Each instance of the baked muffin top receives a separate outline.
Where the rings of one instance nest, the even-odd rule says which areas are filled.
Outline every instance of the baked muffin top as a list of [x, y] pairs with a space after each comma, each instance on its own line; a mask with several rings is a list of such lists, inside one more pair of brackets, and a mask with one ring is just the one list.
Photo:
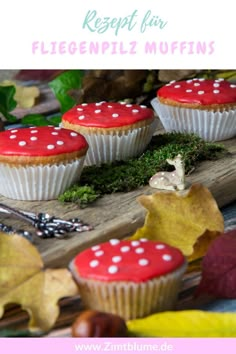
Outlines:
[[39, 127], [13, 129], [0, 132], [0, 155], [3, 156], [46, 156], [57, 155], [71, 153], [88, 148], [88, 145], [84, 137], [78, 133], [71, 130], [50, 126], [45, 126]]
[[66, 122], [71, 124], [85, 127], [104, 128], [108, 128], [128, 126], [139, 122], [144, 120], [153, 118], [154, 114], [152, 109], [146, 107], [146, 106], [134, 104], [128, 104], [124, 102], [119, 103], [115, 102], [107, 102], [103, 101], [98, 103], [83, 103], [78, 105], [74, 107], [64, 114], [62, 118], [62, 122]]
[[180, 81], [172, 81], [161, 88], [157, 91], [157, 96], [162, 103], [174, 102], [182, 104], [193, 104], [206, 106], [213, 105], [219, 105], [236, 104], [236, 84], [234, 84], [221, 78], [213, 80], [208, 80], [203, 78], [195, 79]]
[[164, 275], [175, 270], [185, 263], [185, 258], [179, 249], [173, 247], [163, 243], [142, 239], [133, 241], [129, 240], [125, 240], [111, 239], [110, 241], [91, 247], [80, 253], [75, 257], [70, 266], [70, 267], [76, 278], [76, 274], [84, 278], [103, 281], [124, 281], [143, 282], [159, 276]]

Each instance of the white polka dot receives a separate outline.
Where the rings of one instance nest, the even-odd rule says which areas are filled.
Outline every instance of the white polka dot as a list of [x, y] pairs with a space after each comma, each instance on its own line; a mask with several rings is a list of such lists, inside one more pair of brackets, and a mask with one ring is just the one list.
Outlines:
[[121, 261], [122, 259], [122, 257], [120, 256], [116, 256], [112, 257], [112, 262], [117, 263]]
[[139, 247], [135, 249], [135, 253], [140, 254], [144, 253], [144, 249], [141, 247]]
[[101, 248], [100, 247], [99, 245], [94, 245], [96, 246], [92, 246], [91, 249], [91, 250], [95, 251]]
[[38, 133], [38, 130], [31, 130], [30, 133], [33, 134]]
[[198, 91], [198, 94], [201, 95], [205, 93], [204, 91]]
[[126, 103], [127, 102], [123, 101], [118, 103], [122, 104], [120, 105], [125, 105]]
[[25, 141], [21, 141], [17, 144], [20, 146], [25, 146], [26, 144], [26, 142]]
[[201, 81], [205, 81], [205, 78], [200, 78], [197, 80]]
[[139, 106], [143, 109], [147, 108], [147, 106], [145, 105], [141, 105]]
[[16, 135], [10, 135], [9, 139], [10, 138], [11, 139], [15, 139], [16, 137]]
[[171, 84], [176, 82], [176, 80], [173, 80], [169, 82]]
[[60, 140], [56, 142], [58, 146], [59, 144], [60, 146], [64, 144], [64, 142]]
[[128, 108], [133, 106], [131, 105], [133, 104], [126, 104], [126, 108], [127, 106]]
[[213, 90], [213, 93], [216, 94], [220, 93], [220, 91], [218, 90]]
[[95, 110], [94, 113], [99, 114], [97, 113], [101, 113], [101, 110], [97, 109], [99, 110]]
[[218, 82], [224, 81], [224, 78], [219, 78], [214, 81]]
[[87, 106], [89, 104], [85, 103], [80, 104], [83, 106]]
[[83, 108], [79, 108], [78, 106], [77, 111], [83, 111]]
[[194, 83], [194, 86], [200, 86], [200, 83]]
[[80, 120], [82, 120], [86, 118], [84, 117], [86, 116], [82, 115], [77, 118]]
[[131, 245], [134, 247], [141, 245], [140, 244], [140, 242], [138, 241], [131, 241]]
[[110, 265], [112, 266], [109, 266], [108, 271], [109, 274], [114, 274], [118, 272], [118, 267], [114, 265]]
[[97, 260], [92, 260], [91, 262], [90, 260], [90, 264], [89, 262], [90, 267], [94, 268], [98, 266], [99, 265], [99, 261]]
[[48, 146], [47, 144], [47, 149], [50, 150], [54, 149], [56, 147], [54, 145], [50, 144]]
[[78, 136], [78, 133], [74, 132], [72, 132], [71, 131], [70, 136], [74, 137]]
[[120, 251], [123, 253], [130, 251], [130, 247], [128, 246], [124, 246], [122, 247], [121, 247]]
[[149, 261], [146, 259], [140, 259], [138, 262], [140, 266], [145, 266], [149, 264]]
[[106, 106], [109, 108], [113, 108], [114, 107], [110, 105]]
[[119, 114], [115, 113], [111, 115], [113, 116], [111, 117], [115, 118], [119, 117]]
[[191, 80], [196, 81], [198, 80], [198, 78], [194, 78]]
[[34, 136], [30, 138], [31, 141], [35, 141], [39, 139], [38, 138]]
[[147, 242], [149, 240], [146, 238], [141, 238], [140, 241], [143, 242]]
[[163, 260], [166, 261], [171, 261], [172, 260], [172, 256], [168, 254], [164, 254], [162, 257]]
[[110, 239], [110, 241], [109, 241], [111, 245], [116, 245], [120, 243], [120, 240], [116, 239]]
[[95, 256], [99, 257], [103, 255], [104, 253], [104, 251], [103, 250], [99, 250], [94, 253], [95, 255]]
[[175, 85], [174, 88], [180, 88], [182, 86], [178, 85]]
[[161, 244], [157, 245], [154, 247], [157, 249], [164, 249], [165, 247], [165, 245]]
[[236, 88], [236, 85], [235, 84], [231, 84], [230, 87], [232, 88]]
[[189, 93], [193, 91], [191, 89], [187, 89], [186, 92]]
[[214, 82], [213, 87], [219, 87], [221, 85], [219, 83], [215, 83]]
[[12, 129], [14, 130], [9, 130], [13, 133], [15, 133], [19, 131], [16, 129]]
[[58, 132], [53, 132], [50, 134], [54, 135], [58, 135]]
[[188, 83], [192, 83], [193, 80], [191, 79], [186, 81]]
[[134, 113], [138, 113], [140, 111], [137, 109], [133, 109], [132, 112]]
[[54, 127], [54, 130], [61, 130], [61, 127]]

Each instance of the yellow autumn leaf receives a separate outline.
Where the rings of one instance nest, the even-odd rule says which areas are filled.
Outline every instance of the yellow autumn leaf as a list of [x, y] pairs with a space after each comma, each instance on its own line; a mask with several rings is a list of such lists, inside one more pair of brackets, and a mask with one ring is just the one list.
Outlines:
[[131, 336], [144, 337], [236, 337], [236, 314], [232, 313], [224, 313], [210, 312], [198, 310], [186, 310], [184, 311], [170, 311], [154, 314], [144, 318], [131, 320], [126, 322], [129, 333]]
[[209, 190], [201, 184], [196, 184], [191, 186], [187, 192], [163, 191], [159, 191], [149, 196], [143, 195], [138, 198], [139, 202], [148, 210], [145, 220], [144, 226], [136, 231], [136, 233], [129, 238], [134, 240], [142, 238], [147, 238], [153, 240], [161, 241], [178, 248], [187, 256], [190, 262], [204, 256], [210, 243], [224, 230], [224, 220], [215, 200]]
[[59, 314], [58, 299], [65, 297], [73, 296], [78, 293], [78, 289], [70, 273], [67, 269], [44, 269], [43, 263], [40, 255], [35, 247], [26, 239], [18, 235], [8, 235], [0, 232], [0, 319], [4, 313], [4, 306], [11, 303], [15, 303], [21, 305], [22, 309], [27, 311], [30, 317], [29, 328], [32, 331], [37, 330], [48, 331], [54, 324]]
[[5, 80], [0, 83], [0, 86], [14, 86], [16, 90], [14, 97], [17, 103], [17, 106], [24, 109], [31, 108], [35, 105], [37, 97], [38, 98], [40, 94], [40, 93], [39, 89], [35, 86], [24, 86], [18, 85], [13, 81], [7, 80]]

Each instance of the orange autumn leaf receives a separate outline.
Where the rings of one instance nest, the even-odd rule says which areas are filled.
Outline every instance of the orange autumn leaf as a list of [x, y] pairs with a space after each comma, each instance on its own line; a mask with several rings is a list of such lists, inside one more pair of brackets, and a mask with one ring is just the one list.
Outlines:
[[159, 191], [149, 196], [143, 195], [138, 198], [139, 202], [148, 210], [143, 228], [138, 229], [131, 239], [135, 240], [141, 238], [146, 238], [161, 241], [169, 244], [182, 250], [183, 254], [188, 257], [188, 260], [194, 260], [204, 256], [208, 247], [212, 240], [220, 234], [224, 229], [224, 220], [215, 200], [209, 190], [201, 184], [191, 185], [189, 190], [184, 192], [166, 191]]
[[8, 235], [0, 232], [0, 319], [3, 315], [5, 305], [12, 303], [21, 305], [22, 309], [27, 311], [30, 317], [29, 328], [32, 331], [37, 330], [48, 331], [55, 323], [60, 311], [58, 304], [58, 300], [63, 297], [75, 296], [79, 291], [70, 273], [67, 269], [44, 269], [43, 263], [40, 255], [35, 247], [26, 239], [18, 235]]

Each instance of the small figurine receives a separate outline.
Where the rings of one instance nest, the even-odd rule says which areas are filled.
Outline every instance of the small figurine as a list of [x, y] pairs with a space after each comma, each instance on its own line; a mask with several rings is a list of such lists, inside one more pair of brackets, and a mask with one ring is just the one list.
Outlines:
[[182, 161], [182, 157], [179, 153], [173, 160], [169, 159], [165, 160], [171, 165], [175, 165], [175, 170], [171, 172], [159, 172], [152, 176], [150, 180], [149, 181], [149, 185], [153, 188], [168, 190], [184, 190], [185, 188], [185, 167], [183, 159]]

